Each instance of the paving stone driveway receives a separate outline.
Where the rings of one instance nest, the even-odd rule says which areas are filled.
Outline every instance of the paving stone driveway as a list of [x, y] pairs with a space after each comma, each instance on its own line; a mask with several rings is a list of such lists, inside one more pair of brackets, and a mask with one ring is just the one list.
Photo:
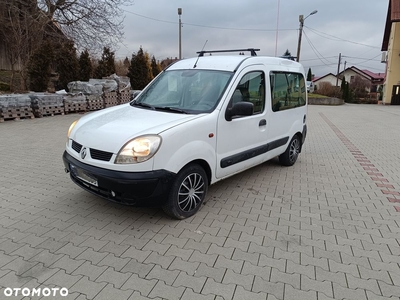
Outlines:
[[309, 131], [303, 152], [295, 166], [288, 168], [282, 167], [274, 160], [212, 186], [207, 202], [196, 216], [182, 221], [171, 220], [156, 208], [132, 208], [109, 203], [78, 188], [63, 171], [62, 157], [68, 126], [80, 115], [70, 115], [18, 121], [8, 121], [0, 124], [0, 288], [0, 299], [20, 299], [23, 295], [5, 297], [6, 288], [68, 288], [69, 297], [49, 296], [43, 299], [183, 299], [187, 300], [206, 299], [264, 300], [289, 299], [323, 300], [328, 299], [400, 299], [400, 106], [344, 105], [337, 107], [309, 106]]

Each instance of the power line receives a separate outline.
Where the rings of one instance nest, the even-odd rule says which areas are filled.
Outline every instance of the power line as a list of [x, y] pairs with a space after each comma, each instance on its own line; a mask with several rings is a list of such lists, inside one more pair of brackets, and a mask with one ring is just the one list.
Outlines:
[[[245, 31], [249, 31], [270, 32], [275, 32], [278, 30], [276, 29], [269, 29], [249, 28], [244, 28], [224, 27], [214, 26], [198, 24], [187, 23], [183, 23], [184, 25], [189, 26], [199, 27], [217, 29], [226, 30]], [[132, 12], [127, 10], [122, 10], [133, 15], [147, 19], [158, 22], [167, 23], [176, 25], [179, 23], [178, 22], [163, 20], [150, 17]], [[297, 31], [297, 29], [279, 29], [279, 31]]]
[[[343, 56], [343, 57], [355, 59], [360, 59], [360, 60], [364, 59], [363, 61], [359, 62], [359, 64], [369, 61], [371, 61], [380, 56], [381, 56], [381, 53], [377, 55], [372, 58], [368, 59], [362, 58], [353, 57], [349, 56]], [[379, 61], [381, 60], [377, 60], [375, 61]]]
[[332, 63], [332, 62], [325, 58], [323, 56], [316, 48], [312, 43], [310, 39], [308, 37], [306, 33], [305, 31], [304, 34], [304, 35], [310, 46], [313, 51], [322, 63], [326, 65], [326, 66], [330, 66], [321, 59], [325, 59], [328, 63]]
[[[301, 59], [302, 62], [309, 61], [320, 60], [320, 58], [316, 58], [312, 59]], [[329, 57], [325, 57], [325, 59], [333, 58], [337, 58], [337, 56], [333, 56]]]
[[[376, 49], [380, 49], [380, 47], [378, 47], [361, 43], [352, 41], [338, 37], [325, 33], [309, 27], [305, 26], [308, 29], [314, 33], [324, 38], [336, 41], [342, 41], [364, 46]], [[330, 38], [326, 37], [328, 36], [332, 38]]]

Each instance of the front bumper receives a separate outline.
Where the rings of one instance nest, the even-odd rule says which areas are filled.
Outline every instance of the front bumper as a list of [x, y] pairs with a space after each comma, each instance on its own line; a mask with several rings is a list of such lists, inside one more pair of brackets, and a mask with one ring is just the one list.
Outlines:
[[[145, 172], [127, 172], [117, 171], [91, 166], [78, 161], [64, 150], [63, 159], [66, 172], [70, 172], [70, 177], [72, 181], [85, 190], [108, 200], [119, 203], [128, 205], [143, 206], [160, 205], [166, 201], [176, 174], [165, 170], [160, 170]], [[91, 184], [86, 180], [82, 180], [83, 176], [78, 175], [77, 170], [87, 178], [93, 179], [96, 184]]]

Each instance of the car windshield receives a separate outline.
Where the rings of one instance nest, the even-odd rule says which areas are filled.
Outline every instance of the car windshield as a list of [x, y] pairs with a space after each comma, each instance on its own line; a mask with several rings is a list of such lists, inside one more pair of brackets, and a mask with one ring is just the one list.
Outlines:
[[162, 72], [130, 105], [147, 109], [160, 110], [175, 113], [188, 113], [193, 114], [210, 112], [216, 107], [234, 72], [203, 70], [171, 70]]

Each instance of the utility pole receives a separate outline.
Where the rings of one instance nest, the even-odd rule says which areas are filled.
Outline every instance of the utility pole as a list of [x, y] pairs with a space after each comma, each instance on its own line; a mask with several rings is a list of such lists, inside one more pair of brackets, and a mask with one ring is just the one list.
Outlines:
[[278, 4], [277, 17], [277, 21], [276, 36], [275, 51], [275, 57], [277, 57], [277, 51], [278, 39], [279, 25], [279, 21], [280, 5], [280, 0], [278, 0]]
[[319, 11], [315, 10], [308, 15], [304, 18], [304, 16], [303, 15], [299, 15], [300, 28], [299, 29], [299, 35], [297, 51], [297, 56], [296, 61], [299, 62], [300, 58], [300, 53], [301, 43], [302, 35], [304, 24], [305, 19], [306, 19], [310, 16], [315, 14]]
[[339, 53], [339, 57], [338, 64], [337, 73], [336, 78], [337, 76], [336, 82], [336, 86], [338, 86], [339, 75], [341, 62], [341, 53]]
[[179, 24], [179, 59], [182, 59], [182, 55], [181, 38], [181, 30], [182, 26], [181, 19], [182, 12], [182, 8], [178, 8]]
[[302, 34], [304, 23], [304, 17], [303, 15], [299, 15], [299, 20], [300, 24], [299, 33], [298, 43], [297, 52], [296, 61], [299, 62], [300, 56], [300, 52], [301, 44]]

